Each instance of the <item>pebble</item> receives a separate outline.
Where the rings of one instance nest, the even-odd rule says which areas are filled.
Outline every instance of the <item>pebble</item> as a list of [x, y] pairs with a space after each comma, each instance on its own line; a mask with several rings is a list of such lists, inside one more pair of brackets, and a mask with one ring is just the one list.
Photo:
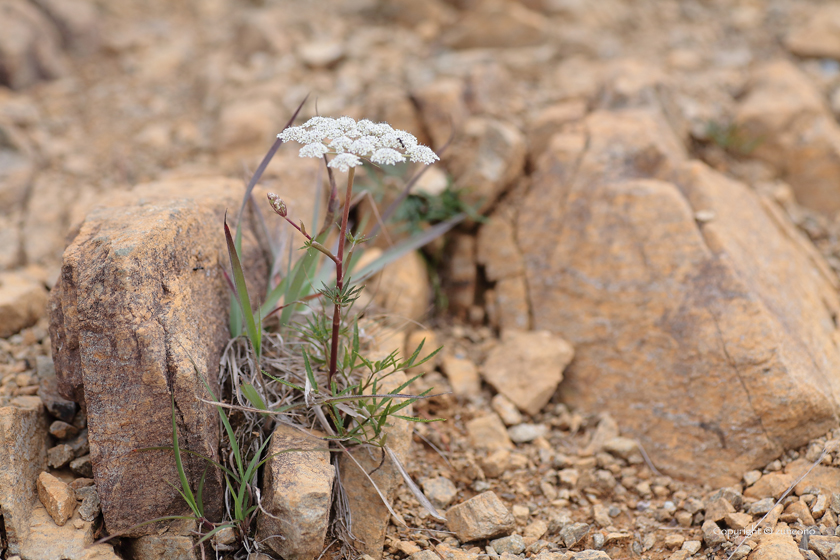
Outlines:
[[457, 355], [445, 355], [442, 359], [441, 368], [447, 377], [453, 392], [456, 396], [469, 397], [475, 396], [479, 394], [481, 389], [481, 382], [478, 369], [474, 363], [468, 358]]
[[515, 534], [491, 541], [490, 544], [497, 554], [509, 553], [512, 554], [521, 554], [525, 549], [525, 542], [521, 536]]
[[76, 506], [76, 499], [74, 490], [68, 485], [52, 475], [46, 472], [42, 472], [38, 477], [37, 482], [37, 489], [39, 498], [49, 514], [58, 526], [63, 526], [72, 515]]
[[453, 506], [446, 512], [447, 526], [450, 531], [454, 532], [460, 541], [467, 542], [508, 534], [515, 528], [515, 521], [512, 515], [494, 492], [490, 491], [478, 495], [460, 504]]
[[511, 426], [523, 423], [523, 416], [512, 402], [503, 395], [501, 394], [496, 394], [491, 401], [491, 406], [495, 412], [499, 415], [502, 420], [507, 426]]
[[491, 450], [502, 449], [509, 449], [513, 447], [505, 427], [502, 421], [497, 414], [494, 413], [472, 419], [466, 425], [471, 443], [474, 448]]
[[438, 508], [444, 508], [448, 506], [457, 495], [458, 491], [454, 484], [448, 479], [444, 477], [426, 478], [422, 482], [423, 491], [428, 499]]
[[775, 500], [772, 498], [764, 498], [757, 501], [750, 505], [747, 513], [754, 515], [763, 515], [770, 512], [773, 508], [775, 504]]
[[91, 462], [90, 455], [85, 455], [70, 462], [70, 469], [76, 474], [85, 478], [92, 478], [93, 476], [92, 466]]
[[344, 57], [345, 53], [343, 45], [339, 42], [323, 41], [313, 41], [301, 45], [298, 49], [298, 53], [302, 61], [307, 65], [313, 68], [326, 68], [332, 66]]
[[814, 501], [811, 506], [811, 510], [813, 517], [817, 518], [821, 518], [825, 513], [828, 507], [828, 499], [824, 494], [820, 494]]
[[708, 520], [703, 523], [701, 529], [703, 533], [704, 541], [708, 547], [715, 547], [722, 544], [728, 540], [718, 525], [713, 521]]
[[73, 450], [68, 444], [60, 444], [47, 450], [47, 462], [48, 466], [54, 469], [59, 469], [69, 464], [75, 457]]
[[746, 486], [751, 486], [757, 482], [761, 478], [762, 474], [759, 470], [752, 470], [744, 474], [743, 479]]
[[527, 507], [518, 504], [513, 506], [511, 510], [515, 520], [518, 525], [525, 525], [530, 518], [530, 509]]
[[543, 424], [538, 424], [522, 423], [508, 428], [508, 434], [511, 440], [516, 443], [529, 443], [539, 438], [543, 438], [547, 436], [549, 432], [549, 428]]
[[424, 550], [412, 554], [407, 558], [410, 560], [441, 560], [439, 556], [434, 552], [430, 550]]
[[42, 378], [40, 382], [38, 394], [48, 411], [55, 417], [67, 423], [72, 423], [74, 417], [76, 413], [77, 407], [76, 403], [63, 398], [58, 392], [57, 378], [53, 376], [54, 377]]
[[571, 556], [571, 560], [611, 560], [609, 555], [606, 552], [598, 550], [583, 550], [585, 551], [576, 552]]
[[588, 533], [590, 529], [589, 525], [585, 523], [573, 523], [566, 526], [560, 531], [559, 536], [567, 548], [571, 548], [585, 537]]
[[82, 502], [79, 508], [80, 517], [85, 521], [93, 521], [99, 514], [101, 510], [101, 505], [99, 496], [95, 486], [87, 486], [76, 490], [76, 499], [82, 498]]
[[701, 542], [697, 540], [686, 540], [682, 545], [681, 549], [688, 551], [690, 555], [697, 554], [700, 550], [702, 546]]
[[66, 439], [74, 436], [79, 433], [79, 429], [74, 426], [73, 425], [60, 420], [56, 420], [50, 425], [49, 430], [50, 434], [59, 439]]

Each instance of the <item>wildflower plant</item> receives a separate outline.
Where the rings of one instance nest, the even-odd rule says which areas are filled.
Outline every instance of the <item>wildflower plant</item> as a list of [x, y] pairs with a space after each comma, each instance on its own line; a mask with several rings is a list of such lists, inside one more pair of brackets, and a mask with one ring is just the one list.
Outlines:
[[[289, 263], [280, 281], [270, 286], [262, 305], [252, 306], [241, 260], [241, 229], [234, 233], [224, 224], [232, 271], [229, 282], [234, 298], [231, 324], [233, 337], [223, 359], [231, 389], [233, 404], [212, 403], [227, 408], [240, 417], [239, 428], [231, 430], [229, 421], [224, 425], [231, 449], [262, 463], [272, 417], [280, 416], [305, 430], [318, 425], [336, 462], [344, 454], [355, 462], [348, 449], [355, 446], [374, 447], [393, 462], [418, 500], [438, 519], [442, 519], [405, 470], [387, 443], [388, 427], [395, 421], [428, 422], [409, 414], [411, 404], [430, 394], [411, 395], [404, 392], [418, 376], [400, 383], [394, 376], [427, 363], [440, 349], [421, 358], [423, 342], [406, 358], [397, 350], [377, 359], [366, 357], [366, 327], [352, 311], [365, 286], [358, 282], [410, 251], [415, 250], [446, 232], [465, 217], [458, 214], [385, 250], [382, 255], [359, 270], [353, 270], [368, 238], [350, 224], [356, 171], [359, 166], [378, 168], [404, 163], [421, 164], [421, 170], [406, 187], [406, 194], [424, 168], [440, 158], [411, 134], [381, 123], [344, 117], [335, 119], [317, 116], [298, 126], [288, 126], [282, 131], [249, 185], [246, 201], [261, 172], [282, 143], [300, 143], [299, 156], [322, 159], [329, 177], [330, 193], [322, 227], [316, 231], [307, 228], [303, 220], [291, 215], [287, 204], [276, 193], [267, 195], [270, 209], [291, 226], [291, 233], [302, 238], [301, 255], [293, 265], [291, 255], [284, 260]], [[347, 173], [343, 196], [339, 196], [334, 172]], [[265, 329], [266, 320], [275, 313], [278, 325], [273, 331]], [[255, 470], [246, 484], [255, 495], [258, 491]], [[277, 255], [271, 269], [279, 271], [282, 260]], [[233, 500], [242, 493], [231, 490]], [[241, 333], [249, 343], [243, 347]]]

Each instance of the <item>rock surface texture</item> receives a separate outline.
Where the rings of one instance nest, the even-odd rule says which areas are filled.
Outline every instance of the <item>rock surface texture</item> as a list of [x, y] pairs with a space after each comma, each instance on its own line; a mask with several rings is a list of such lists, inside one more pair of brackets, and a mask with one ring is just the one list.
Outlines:
[[632, 110], [592, 113], [584, 123], [585, 147], [575, 154], [547, 151], [539, 162], [532, 189], [526, 194], [518, 216], [517, 238], [530, 240], [523, 250], [534, 328], [555, 331], [573, 344], [576, 354], [562, 387], [564, 400], [589, 411], [610, 410], [630, 436], [638, 438], [659, 467], [681, 476], [713, 482], [736, 482], [744, 471], [766, 464], [784, 449], [799, 445], [834, 426], [840, 386], [840, 353], [835, 342], [838, 305], [834, 281], [822, 261], [778, 209], [742, 185], [686, 157], [672, 132], [652, 113]]
[[[138, 448], [172, 445], [172, 397], [182, 447], [216, 459], [219, 440], [216, 411], [198, 399], [210, 398], [199, 376], [204, 377], [217, 395], [218, 359], [228, 338], [227, 321], [229, 298], [220, 267], [227, 262], [222, 226], [225, 210], [238, 208], [242, 187], [237, 181], [209, 178], [144, 185], [110, 206], [93, 210], [82, 225], [77, 236], [65, 253], [61, 274], [50, 298], [50, 334], [61, 394], [78, 402], [87, 410], [91, 461], [108, 532], [114, 533], [156, 517], [187, 513], [182, 498], [166, 481], [178, 481], [172, 454], [164, 451], [133, 452]], [[210, 470], [203, 493], [208, 517], [220, 515], [222, 482], [218, 472]], [[203, 461], [191, 456], [184, 461], [190, 480], [196, 485], [204, 469]], [[245, 238], [245, 262], [259, 263], [259, 255], [247, 252], [255, 246]], [[131, 530], [133, 536], [155, 532], [154, 524]]]
[[326, 441], [306, 434], [292, 427], [280, 424], [276, 427], [266, 455], [272, 458], [266, 463], [263, 487], [262, 506], [272, 517], [262, 514], [258, 523], [258, 538], [286, 560], [314, 560], [322, 552], [329, 522], [335, 469], [331, 463]]

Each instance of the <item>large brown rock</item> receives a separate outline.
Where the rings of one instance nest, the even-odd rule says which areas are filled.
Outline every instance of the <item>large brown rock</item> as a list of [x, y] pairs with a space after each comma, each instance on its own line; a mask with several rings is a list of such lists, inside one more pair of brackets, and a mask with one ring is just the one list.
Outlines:
[[275, 429], [267, 453], [270, 458], [265, 467], [262, 503], [264, 509], [274, 517], [263, 514], [258, 518], [258, 539], [287, 560], [312, 560], [318, 557], [323, 550], [332, 502], [332, 490], [335, 477], [335, 469], [331, 463], [326, 441], [287, 425], [279, 424]]
[[698, 162], [687, 162], [679, 144], [661, 120], [642, 112], [594, 113], [585, 120], [588, 143], [575, 161], [562, 152], [557, 160], [549, 149], [539, 163], [534, 184], [519, 209], [517, 231], [525, 263], [534, 328], [555, 331], [574, 345], [576, 355], [561, 386], [564, 399], [589, 412], [610, 410], [628, 436], [639, 439], [658, 467], [674, 475], [714, 483], [734, 484], [743, 472], [767, 463], [784, 449], [796, 447], [836, 425], [840, 363], [834, 318], [840, 308], [833, 278], [817, 254], [777, 209], [740, 183], [726, 178]]
[[[229, 266], [222, 227], [225, 209], [237, 210], [242, 196], [241, 182], [220, 177], [146, 184], [111, 205], [93, 210], [81, 226], [78, 235], [65, 252], [61, 275], [50, 297], [51, 340], [60, 392], [87, 409], [91, 460], [107, 529], [112, 534], [157, 517], [187, 514], [187, 506], [170, 484], [179, 481], [171, 451], [136, 451], [141, 448], [172, 445], [172, 415], [170, 399], [173, 395], [181, 447], [217, 459], [219, 437], [216, 409], [198, 400], [209, 398], [200, 375], [218, 396], [217, 374], [220, 354], [228, 338], [229, 295], [221, 268]], [[221, 515], [222, 482], [219, 471], [209, 470], [204, 490], [205, 515], [214, 520]], [[249, 234], [245, 236], [243, 262], [251, 273], [264, 278], [265, 267]], [[183, 457], [190, 481], [196, 486], [205, 468], [205, 462], [191, 454]], [[161, 528], [151, 524], [131, 531], [131, 536], [156, 532]]]
[[778, 174], [791, 185], [797, 199], [802, 205], [817, 211], [832, 214], [840, 208], [840, 128], [821, 94], [806, 74], [787, 61], [778, 61], [759, 66], [752, 75], [747, 93], [737, 111], [737, 122], [743, 137], [757, 144], [752, 154], [773, 166]]
[[11, 554], [18, 554], [22, 543], [29, 537], [30, 515], [38, 500], [36, 482], [39, 473], [46, 470], [47, 418], [42, 407], [0, 406], [0, 506], [2, 510], [5, 529]]

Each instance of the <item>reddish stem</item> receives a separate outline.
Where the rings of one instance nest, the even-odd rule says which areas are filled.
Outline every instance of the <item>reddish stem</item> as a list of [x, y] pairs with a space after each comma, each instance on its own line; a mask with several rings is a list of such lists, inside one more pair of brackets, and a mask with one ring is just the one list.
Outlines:
[[[344, 283], [344, 269], [343, 265], [344, 249], [349, 218], [349, 209], [352, 192], [355, 168], [351, 166], [349, 173], [340, 231], [340, 235], [337, 253], [336, 264], [336, 287], [339, 294], [343, 291]], [[331, 387], [334, 376], [337, 371], [337, 366], [339, 334], [341, 315], [341, 303], [337, 301], [334, 306], [331, 347], [330, 360], [330, 367], [328, 381], [328, 386]]]

